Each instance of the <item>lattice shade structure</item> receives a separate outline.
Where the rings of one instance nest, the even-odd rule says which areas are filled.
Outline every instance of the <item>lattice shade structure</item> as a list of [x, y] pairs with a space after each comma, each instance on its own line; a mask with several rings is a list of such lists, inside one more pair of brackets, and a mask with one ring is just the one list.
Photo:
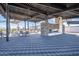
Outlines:
[[[8, 3], [9, 11], [9, 15], [12, 20], [13, 18], [17, 20], [24, 20], [37, 21], [46, 20], [46, 17], [48, 19], [59, 16], [63, 17], [63, 19], [71, 18], [78, 17], [79, 17], [79, 10], [78, 12], [79, 8], [79, 4], [77, 3]], [[5, 18], [6, 8], [5, 3], [0, 3], [0, 12]]]

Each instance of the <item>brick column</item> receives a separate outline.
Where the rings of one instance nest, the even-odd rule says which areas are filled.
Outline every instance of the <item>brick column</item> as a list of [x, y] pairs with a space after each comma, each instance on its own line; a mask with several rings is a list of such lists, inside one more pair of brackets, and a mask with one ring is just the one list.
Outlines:
[[48, 21], [46, 19], [46, 21], [41, 23], [41, 35], [44, 36], [48, 36], [49, 31], [48, 28]]

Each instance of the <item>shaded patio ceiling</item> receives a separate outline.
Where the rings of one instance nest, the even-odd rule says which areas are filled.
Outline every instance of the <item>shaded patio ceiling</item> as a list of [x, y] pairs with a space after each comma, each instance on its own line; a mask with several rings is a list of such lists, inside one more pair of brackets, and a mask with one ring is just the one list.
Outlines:
[[[49, 19], [54, 17], [61, 16], [64, 18], [62, 19], [74, 18], [75, 17], [79, 17], [79, 4], [77, 3], [8, 3], [9, 15], [10, 19], [23, 20], [35, 21], [39, 21]], [[5, 5], [7, 4], [3, 3], [0, 3], [0, 13], [4, 16], [5, 16], [6, 10], [6, 6]]]

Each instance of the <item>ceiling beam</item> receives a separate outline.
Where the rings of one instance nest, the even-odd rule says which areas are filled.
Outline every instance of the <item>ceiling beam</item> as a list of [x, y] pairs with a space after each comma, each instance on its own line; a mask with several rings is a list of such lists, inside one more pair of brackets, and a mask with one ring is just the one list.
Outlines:
[[26, 16], [30, 16], [28, 17], [33, 18], [43, 19], [45, 18], [36, 17], [40, 14], [36, 13], [35, 12], [33, 16], [29, 15], [28, 15], [25, 13], [18, 11], [12, 10], [10, 10], [13, 8], [14, 10], [14, 7], [15, 7], [19, 10], [20, 9], [24, 9], [25, 11], [29, 9], [20, 8], [18, 7], [10, 5], [9, 4], [9, 8], [11, 8], [11, 9], [9, 9], [10, 12], [22, 15]]
[[2, 4], [0, 4], [0, 10], [2, 15], [5, 16], [5, 11]]
[[12, 10], [9, 9], [9, 13], [10, 12], [17, 14], [26, 16], [31, 17], [31, 16], [24, 13], [18, 11]]
[[[40, 3], [38, 4], [48, 6], [54, 8], [55, 8], [59, 10], [60, 8], [61, 11], [51, 14], [53, 13], [50, 14], [50, 11], [49, 14], [47, 12], [47, 11], [42, 10], [39, 8], [33, 6], [28, 3], [29, 4], [24, 3], [26, 4], [17, 3], [19, 4], [13, 3], [9, 3], [9, 5], [13, 6], [24, 9], [24, 10], [28, 10], [27, 9], [31, 11], [36, 12], [38, 14], [44, 14], [46, 16], [47, 15], [56, 15], [67, 12], [67, 11], [70, 12], [72, 13], [70, 14], [79, 15], [79, 14], [75, 12], [71, 12], [77, 9], [79, 9], [79, 4], [76, 4], [70, 7], [69, 8], [64, 6], [61, 4], [54, 4], [50, 3], [42, 4], [44, 3]], [[12, 12], [14, 11], [15, 13], [22, 15], [20, 14], [32, 17], [31, 15], [28, 15], [22, 11], [22, 12], [17, 11], [16, 13], [14, 10]], [[33, 17], [36, 16], [35, 14]], [[61, 6], [62, 6], [62, 7], [61, 8]], [[41, 18], [41, 17], [40, 16], [40, 18]]]
[[46, 15], [47, 13], [44, 11], [34, 7], [26, 4], [18, 3], [20, 4], [9, 3], [9, 5], [10, 5], [22, 8], [31, 10], [32, 11], [39, 13]]
[[[68, 13], [72, 15], [76, 15], [79, 16], [79, 13], [77, 13], [73, 11], [65, 11]], [[65, 12], [64, 13], [65, 15]]]
[[30, 18], [32, 17], [28, 16], [27, 16], [22, 13], [20, 13], [13, 11], [8, 12], [12, 14], [15, 16], [19, 15], [19, 19], [22, 15], [22, 17], [27, 18], [27, 17]]
[[49, 15], [56, 15], [62, 13], [69, 11], [73, 11], [74, 10], [79, 9], [79, 4], [77, 4], [73, 6], [65, 9], [65, 10], [58, 12], [51, 14]]
[[66, 8], [67, 7], [60, 4], [56, 3], [40, 3], [38, 4], [47, 6], [60, 10], [65, 10]]
[[45, 18], [36, 17], [33, 17], [29, 15], [27, 15], [23, 13], [16, 11], [14, 11], [10, 10], [11, 13], [13, 13], [25, 16], [26, 17], [33, 18], [37, 18], [40, 19], [38, 18], [43, 19]]
[[[40, 18], [40, 17], [30, 17], [30, 16], [27, 16], [20, 13], [17, 13], [17, 12], [10, 12], [10, 15], [13, 16], [13, 18], [17, 18], [17, 19], [40, 19], [43, 20], [44, 18]], [[11, 18], [12, 18], [12, 17]], [[35, 21], [35, 20], [34, 20]]]
[[71, 11], [74, 13], [79, 15], [79, 12], [78, 12], [74, 10], [75, 11]]
[[30, 15], [26, 14], [29, 13], [25, 11], [29, 9], [27, 9], [18, 7], [11, 5], [9, 5], [10, 10], [18, 10], [18, 11], [20, 10], [24, 11], [20, 13], [25, 13], [23, 14], [31, 17], [34, 17], [41, 14], [36, 13], [32, 14], [34, 15]]
[[32, 10], [45, 15], [51, 14], [51, 12], [49, 12], [42, 10], [39, 8], [33, 6], [28, 3], [27, 3], [23, 5], [27, 5], [29, 9], [30, 8]]
[[79, 9], [79, 4], [78, 3], [74, 5], [73, 6], [66, 9], [67, 10], [73, 11], [74, 10]]

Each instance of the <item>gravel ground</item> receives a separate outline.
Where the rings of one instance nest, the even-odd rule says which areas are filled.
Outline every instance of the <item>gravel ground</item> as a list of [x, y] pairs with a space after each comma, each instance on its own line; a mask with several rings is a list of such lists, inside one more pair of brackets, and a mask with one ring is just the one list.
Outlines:
[[11, 37], [9, 41], [10, 42], [6, 42], [5, 38], [0, 38], [0, 55], [3, 56], [79, 56], [79, 36], [74, 35], [70, 34], [63, 34], [65, 35], [61, 34], [60, 35], [52, 36], [47, 36], [33, 35], [25, 37]]

